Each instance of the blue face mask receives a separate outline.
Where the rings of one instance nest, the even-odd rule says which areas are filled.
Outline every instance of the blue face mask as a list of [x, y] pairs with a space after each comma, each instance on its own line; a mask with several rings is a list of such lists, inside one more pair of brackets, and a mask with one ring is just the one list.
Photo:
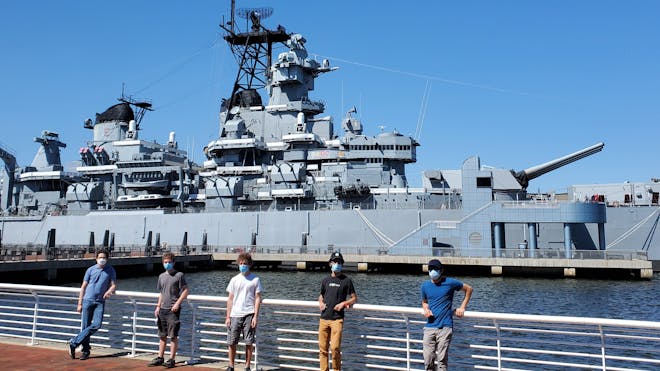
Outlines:
[[168, 271], [173, 269], [174, 265], [172, 262], [167, 262], [169, 263], [163, 263], [163, 266], [165, 270], [169, 270]]
[[241, 273], [245, 273], [249, 271], [249, 266], [245, 264], [240, 264], [239, 266], [239, 270]]
[[441, 275], [439, 271], [435, 270], [431, 270], [428, 272], [431, 279], [435, 280], [439, 278], [440, 278]]
[[339, 272], [343, 269], [342, 264], [338, 263], [332, 263], [331, 266], [331, 271], [335, 272]]

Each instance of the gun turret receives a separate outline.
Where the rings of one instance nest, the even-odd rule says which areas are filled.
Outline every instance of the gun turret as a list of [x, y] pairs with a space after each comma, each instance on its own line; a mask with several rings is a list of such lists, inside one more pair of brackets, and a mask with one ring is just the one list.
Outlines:
[[511, 172], [523, 188], [526, 189], [528, 185], [529, 181], [549, 172], [586, 157], [601, 151], [605, 144], [601, 142], [591, 146], [570, 154], [548, 162], [517, 172], [511, 170]]

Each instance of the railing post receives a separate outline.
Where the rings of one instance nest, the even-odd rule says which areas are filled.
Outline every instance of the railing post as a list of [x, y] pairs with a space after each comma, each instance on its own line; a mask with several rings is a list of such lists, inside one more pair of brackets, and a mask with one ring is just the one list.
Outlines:
[[497, 368], [498, 370], [502, 370], [502, 364], [501, 343], [501, 337], [500, 328], [497, 320], [493, 320], [493, 324], [494, 324], [496, 330], [497, 342]]
[[260, 337], [257, 337], [255, 341], [253, 353], [254, 362], [255, 366], [254, 368], [258, 371], [259, 370], [258, 353], [258, 348], [257, 344], [258, 340]]
[[407, 371], [410, 371], [411, 367], [411, 352], [410, 331], [410, 323], [409, 316], [405, 315], [404, 314], [404, 318], [406, 327], [406, 367]]
[[136, 355], [137, 328], [138, 330], [137, 323], [138, 311], [136, 299], [132, 298], [131, 297], [130, 301], [133, 307], [132, 322], [132, 327], [131, 350], [131, 357], [135, 357]]
[[600, 335], [601, 341], [601, 354], [602, 366], [602, 370], [606, 371], [606, 349], [605, 336], [602, 325], [599, 325], [598, 327]]
[[36, 339], [37, 333], [38, 322], [39, 300], [39, 296], [37, 292], [33, 291], [31, 292], [34, 297], [35, 301], [34, 305], [33, 318], [31, 339], [28, 345], [38, 345], [38, 340]]
[[197, 344], [196, 346], [197, 330], [197, 317], [196, 308], [194, 304], [187, 300], [186, 301], [191, 308], [192, 312], [191, 341], [191, 348], [190, 359], [185, 363], [191, 365], [198, 363], [200, 361], [196, 357], [196, 352]]

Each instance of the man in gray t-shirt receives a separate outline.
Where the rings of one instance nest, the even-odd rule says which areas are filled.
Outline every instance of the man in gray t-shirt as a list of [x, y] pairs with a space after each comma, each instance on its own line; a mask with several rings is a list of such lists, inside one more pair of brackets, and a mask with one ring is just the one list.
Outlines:
[[[180, 327], [180, 308], [181, 304], [187, 297], [189, 290], [183, 273], [179, 272], [174, 269], [174, 255], [169, 252], [163, 254], [162, 259], [165, 271], [158, 277], [158, 287], [159, 293], [158, 303], [154, 312], [157, 319], [157, 323], [159, 332], [159, 356], [152, 360], [149, 366], [154, 366], [163, 365], [168, 368], [175, 367], [175, 358], [178, 345], [178, 335]], [[164, 360], [164, 354], [168, 336], [170, 339], [170, 358], [166, 363]]]

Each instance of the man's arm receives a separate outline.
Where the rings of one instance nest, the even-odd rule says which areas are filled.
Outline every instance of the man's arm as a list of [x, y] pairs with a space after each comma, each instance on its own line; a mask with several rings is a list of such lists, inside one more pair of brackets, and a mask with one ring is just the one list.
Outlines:
[[159, 293], [157, 304], [154, 313], [155, 317], [159, 317], [158, 316], [162, 302], [162, 293]]
[[258, 316], [260, 308], [261, 302], [261, 294], [262, 293], [258, 292], [255, 295], [255, 300], [254, 309], [255, 309], [253, 318], [251, 324], [251, 328], [256, 328], [258, 320]]
[[188, 286], [184, 286], [182, 290], [181, 294], [178, 300], [173, 305], [171, 311], [175, 312], [179, 311], [181, 304], [187, 297], [189, 293], [189, 289]]
[[88, 283], [87, 281], [83, 281], [83, 283], [82, 283], [79, 295], [77, 307], [77, 312], [80, 313], [82, 312], [82, 303], [85, 292], [88, 285]]
[[427, 318], [432, 316], [432, 313], [429, 307], [428, 302], [426, 299], [423, 299], [422, 302], [422, 309], [424, 317], [426, 317]]
[[354, 292], [350, 294], [350, 298], [335, 305], [334, 310], [336, 311], [340, 311], [346, 308], [350, 307], [357, 302], [358, 298], [355, 292]]
[[465, 294], [464, 298], [459, 308], [456, 308], [455, 312], [457, 317], [461, 317], [463, 316], [468, 304], [470, 300], [473, 289], [470, 285], [464, 283], [462, 288], [461, 289]]
[[321, 294], [318, 299], [319, 307], [319, 308], [321, 311], [325, 310], [326, 306], [325, 302], [324, 301], [323, 295]]
[[228, 328], [230, 325], [230, 316], [233, 304], [233, 300], [234, 296], [233, 292], [230, 292], [228, 296], [227, 302], [226, 317], [225, 324]]
[[110, 297], [116, 290], [116, 282], [113, 280], [112, 279], [110, 286], [106, 292], [104, 293], [103, 298], [106, 299]]

